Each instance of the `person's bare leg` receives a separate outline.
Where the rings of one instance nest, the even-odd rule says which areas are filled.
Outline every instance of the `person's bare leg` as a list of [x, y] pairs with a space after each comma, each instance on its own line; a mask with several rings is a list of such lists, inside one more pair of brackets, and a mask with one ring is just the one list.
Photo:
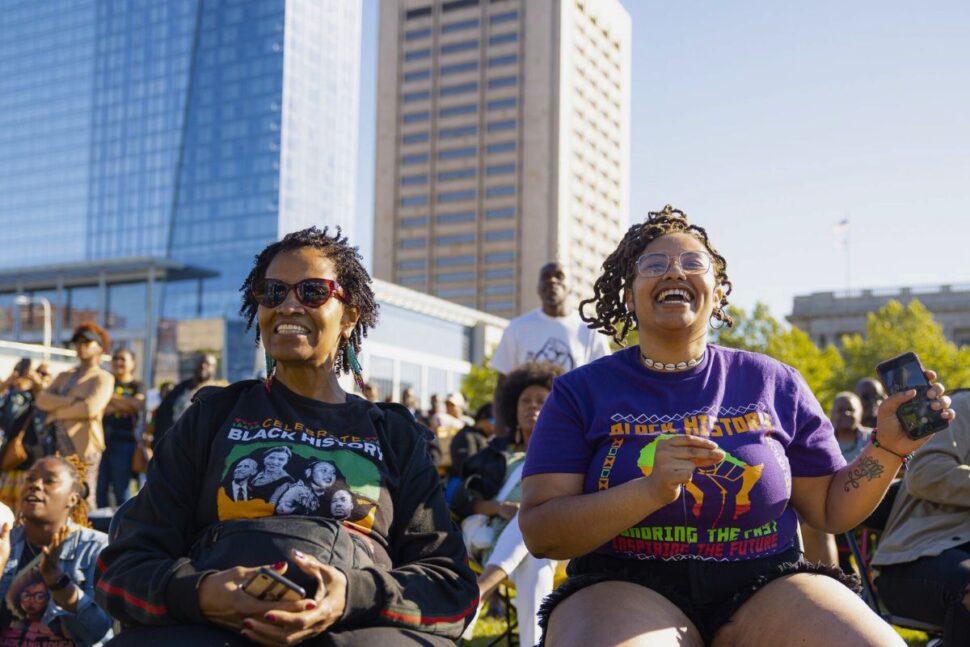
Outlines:
[[592, 585], [573, 594], [556, 606], [549, 620], [545, 640], [547, 647], [587, 647], [591, 645], [606, 647], [703, 647], [704, 643], [698, 631], [683, 612], [659, 593], [645, 587], [623, 581], [609, 581]]
[[787, 647], [827, 645], [851, 645], [855, 647], [904, 647], [905, 643], [890, 625], [877, 616], [857, 595], [837, 581], [827, 576], [807, 573], [798, 573], [774, 580], [755, 593], [716, 634], [712, 643], [712, 647], [776, 647], [781, 643]]

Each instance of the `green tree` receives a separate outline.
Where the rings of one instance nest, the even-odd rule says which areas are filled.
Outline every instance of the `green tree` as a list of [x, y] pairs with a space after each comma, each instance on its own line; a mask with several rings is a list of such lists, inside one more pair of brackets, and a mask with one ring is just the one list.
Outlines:
[[720, 328], [715, 335], [716, 343], [726, 346], [765, 354], [799, 370], [818, 400], [827, 408], [837, 391], [836, 382], [843, 369], [843, 360], [837, 349], [832, 346], [820, 350], [804, 332], [781, 322], [774, 318], [765, 304], [757, 303], [751, 315], [738, 308], [732, 308], [731, 313], [735, 320], [735, 326]]
[[875, 366], [879, 363], [908, 351], [916, 352], [925, 367], [937, 371], [941, 379], [950, 389], [970, 386], [970, 347], [959, 348], [944, 337], [941, 325], [936, 322], [930, 312], [916, 299], [905, 306], [893, 299], [876, 312], [869, 312], [865, 338], [857, 333], [843, 337], [843, 353], [845, 360], [845, 370], [837, 384], [842, 388], [851, 389], [857, 380], [863, 377], [875, 376]]
[[464, 378], [462, 382], [461, 390], [469, 402], [469, 412], [473, 412], [486, 403], [492, 401], [493, 396], [496, 385], [498, 373], [490, 364], [490, 356], [485, 358], [481, 364], [473, 365], [470, 371]]

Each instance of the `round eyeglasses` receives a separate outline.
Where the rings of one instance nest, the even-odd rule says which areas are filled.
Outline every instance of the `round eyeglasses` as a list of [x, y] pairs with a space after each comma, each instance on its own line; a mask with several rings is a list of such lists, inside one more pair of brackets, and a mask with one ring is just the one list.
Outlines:
[[[643, 277], [656, 277], [664, 275], [671, 266], [672, 258], [665, 253], [659, 252], [642, 254], [636, 261], [637, 273]], [[711, 268], [711, 259], [710, 255], [702, 251], [689, 250], [681, 253], [677, 259], [678, 265], [685, 274], [703, 274]]]
[[314, 308], [321, 307], [332, 296], [341, 301], [346, 302], [343, 288], [335, 280], [311, 278], [300, 281], [295, 284], [290, 284], [283, 281], [272, 279], [264, 279], [253, 285], [252, 294], [255, 300], [261, 305], [268, 308], [276, 308], [282, 304], [291, 290], [293, 290], [299, 302], [307, 307]]

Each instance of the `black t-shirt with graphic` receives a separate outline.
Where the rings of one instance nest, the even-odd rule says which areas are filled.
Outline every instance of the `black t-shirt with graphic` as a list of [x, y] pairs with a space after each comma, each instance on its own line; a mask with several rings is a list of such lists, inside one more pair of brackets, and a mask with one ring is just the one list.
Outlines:
[[[103, 424], [107, 442], [118, 441], [135, 441], [135, 431], [138, 420], [138, 413], [110, 413], [103, 416]], [[121, 382], [116, 379], [113, 396], [133, 397], [145, 392], [143, 384], [136, 379], [129, 382]]]

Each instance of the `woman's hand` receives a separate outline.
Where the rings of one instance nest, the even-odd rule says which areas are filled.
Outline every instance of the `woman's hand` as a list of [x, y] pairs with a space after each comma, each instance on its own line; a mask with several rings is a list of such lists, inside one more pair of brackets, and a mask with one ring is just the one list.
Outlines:
[[341, 618], [346, 606], [346, 594], [347, 580], [345, 575], [337, 569], [321, 563], [315, 558], [294, 549], [292, 553], [294, 560], [301, 570], [315, 578], [318, 583], [316, 594], [313, 600], [303, 600], [292, 604], [297, 605], [297, 610], [289, 611], [271, 611], [258, 615], [253, 615], [244, 622], [245, 629], [242, 634], [248, 639], [263, 645], [293, 645], [325, 631]]
[[691, 481], [694, 470], [698, 467], [707, 467], [715, 465], [725, 458], [725, 452], [709, 439], [693, 435], [678, 435], [657, 440], [652, 468], [643, 469], [659, 502], [664, 506], [680, 497], [682, 486]]
[[59, 564], [60, 560], [61, 547], [70, 533], [69, 527], [65, 524], [60, 527], [55, 533], [51, 541], [48, 545], [41, 548], [43, 556], [39, 566], [41, 575], [48, 587], [56, 583], [63, 574]]
[[[892, 451], [902, 455], [910, 453], [929, 441], [932, 435], [916, 440], [911, 439], [904, 431], [896, 413], [901, 406], [916, 397], [917, 392], [915, 388], [892, 395], [882, 402], [878, 409], [877, 416], [878, 437], [880, 445]], [[955, 417], [955, 413], [950, 407], [951, 401], [949, 396], [944, 395], [945, 388], [942, 384], [934, 381], [938, 375], [933, 371], [926, 371], [925, 375], [932, 386], [925, 392], [931, 407], [934, 411], [939, 411], [944, 419], [952, 421]]]
[[[214, 573], [204, 578], [200, 584], [198, 598], [200, 609], [210, 622], [239, 634], [245, 630], [244, 622], [251, 617], [261, 617], [269, 611], [293, 611], [302, 610], [306, 602], [280, 601], [271, 602], [260, 600], [244, 591], [245, 584], [259, 571], [259, 567], [238, 567]], [[281, 574], [285, 573], [287, 566], [286, 561], [267, 567]]]
[[499, 502], [495, 500], [479, 501], [474, 507], [474, 512], [491, 517], [499, 516], [506, 520], [511, 520], [517, 513], [519, 509], [519, 503], [513, 502]]

